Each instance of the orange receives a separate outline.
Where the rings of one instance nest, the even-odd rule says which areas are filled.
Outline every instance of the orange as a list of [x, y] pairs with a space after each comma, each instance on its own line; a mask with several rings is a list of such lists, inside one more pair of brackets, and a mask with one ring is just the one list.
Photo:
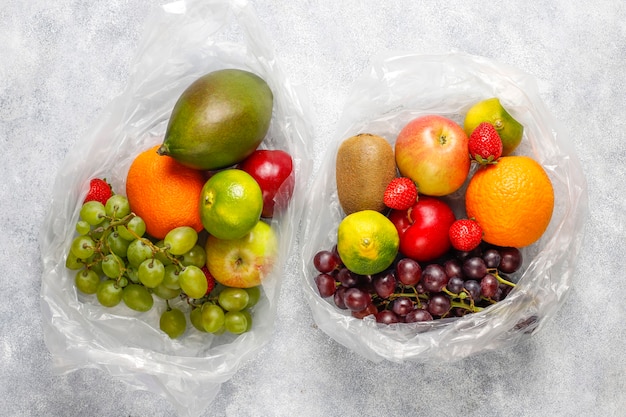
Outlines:
[[470, 180], [465, 197], [467, 215], [479, 223], [484, 233], [483, 240], [489, 243], [501, 246], [524, 247], [536, 242], [546, 230], [552, 217], [554, 205], [554, 191], [551, 181], [542, 166], [532, 158], [525, 156], [506, 156], [499, 159], [497, 164], [481, 167]]
[[126, 193], [132, 211], [146, 222], [146, 232], [151, 236], [158, 239], [163, 239], [168, 232], [176, 227], [185, 226], [191, 227], [198, 232], [203, 229], [199, 209], [199, 197], [205, 181], [202, 171], [184, 166], [168, 156], [161, 156], [157, 153], [158, 145], [139, 154], [132, 163], [127, 174]]

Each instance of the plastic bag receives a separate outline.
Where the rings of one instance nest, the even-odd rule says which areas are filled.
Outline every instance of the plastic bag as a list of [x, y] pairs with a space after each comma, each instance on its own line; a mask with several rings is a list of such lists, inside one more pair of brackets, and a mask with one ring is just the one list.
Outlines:
[[[301, 92], [286, 79], [276, 61], [269, 41], [251, 7], [246, 1], [211, 0], [191, 1], [170, 3], [157, 10], [146, 23], [144, 38], [137, 53], [126, 89], [105, 108], [99, 120], [84, 139], [77, 142], [60, 169], [53, 189], [51, 205], [40, 234], [40, 244], [43, 267], [41, 302], [45, 342], [52, 355], [54, 369], [62, 374], [84, 367], [100, 368], [137, 389], [149, 390], [168, 398], [180, 415], [197, 416], [212, 402], [221, 385], [268, 342], [272, 334], [283, 267], [291, 254], [303, 206], [304, 187], [310, 176], [311, 159], [307, 148], [311, 133]], [[136, 313], [122, 305], [110, 309], [100, 306], [94, 298], [77, 294], [74, 284], [74, 272], [65, 268], [65, 260], [90, 178], [106, 177], [116, 192], [124, 194], [126, 173], [134, 157], [140, 152], [162, 142], [170, 112], [182, 91], [200, 75], [222, 68], [241, 68], [256, 73], [266, 80], [274, 94], [274, 111], [270, 129], [261, 147], [286, 150], [294, 160], [295, 186], [288, 208], [275, 215], [271, 223], [279, 238], [280, 254], [273, 271], [263, 282], [264, 295], [254, 311], [255, 324], [252, 330], [239, 336], [200, 334], [188, 323], [188, 331], [180, 339], [172, 340], [159, 329], [158, 318], [166, 303], [157, 303], [148, 313]]]
[[[514, 344], [539, 330], [560, 306], [569, 287], [583, 238], [584, 223], [588, 209], [586, 182], [568, 139], [540, 99], [536, 82], [533, 78], [511, 67], [480, 57], [459, 53], [424, 55], [388, 52], [373, 58], [371, 66], [352, 86], [332, 144], [312, 185], [309, 196], [315, 196], [306, 205], [303, 222], [302, 268], [305, 292], [317, 326], [337, 341], [372, 361], [454, 361], [482, 351], [502, 348]], [[336, 242], [337, 227], [344, 215], [337, 198], [335, 175], [335, 156], [340, 143], [346, 138], [359, 133], [379, 134], [393, 144], [400, 130], [410, 120], [423, 114], [439, 114], [449, 117], [462, 125], [466, 111], [477, 102], [491, 97], [499, 97], [503, 105], [525, 128], [523, 141], [515, 153], [532, 156], [546, 168], [555, 189], [555, 209], [549, 228], [539, 241], [523, 250], [523, 274], [517, 286], [506, 299], [482, 311], [456, 319], [443, 319], [422, 323], [383, 325], [370, 316], [362, 320], [351, 317], [349, 312], [336, 308], [331, 297], [328, 301], [320, 297], [314, 282], [316, 271], [311, 260], [317, 251], [331, 248]], [[462, 189], [448, 199], [457, 214], [464, 213]]]

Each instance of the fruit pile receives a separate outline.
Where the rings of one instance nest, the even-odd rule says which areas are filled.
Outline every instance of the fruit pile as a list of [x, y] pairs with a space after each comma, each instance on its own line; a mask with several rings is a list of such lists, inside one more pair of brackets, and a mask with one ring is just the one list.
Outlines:
[[[547, 229], [554, 207], [554, 192], [551, 181], [542, 166], [531, 157], [512, 154], [523, 140], [523, 127], [502, 105], [497, 97], [475, 103], [465, 114], [463, 126], [442, 115], [426, 115], [411, 120], [398, 132], [394, 147], [386, 138], [367, 133], [359, 134], [342, 141], [336, 155], [337, 197], [345, 215], [338, 226], [336, 246], [319, 249], [312, 262], [317, 272], [314, 282], [322, 298], [332, 298], [337, 308], [349, 310], [354, 317], [363, 318], [372, 315], [381, 323], [413, 322], [461, 316], [481, 310], [505, 298], [516, 284], [522, 265], [522, 248], [535, 243]], [[457, 218], [456, 212], [465, 214]]]
[[200, 332], [240, 334], [250, 330], [253, 324], [254, 307], [263, 295], [261, 283], [272, 269], [278, 253], [278, 239], [269, 222], [277, 212], [286, 208], [292, 194], [294, 183], [293, 160], [285, 150], [259, 148], [268, 131], [272, 115], [273, 97], [268, 85], [256, 75], [243, 70], [227, 69], [210, 73], [193, 82], [180, 96], [172, 112], [162, 144], [138, 153], [130, 165], [126, 179], [125, 195], [115, 192], [105, 180], [97, 178], [90, 181], [88, 194], [82, 203], [74, 237], [66, 258], [66, 267], [76, 272], [74, 281], [78, 292], [106, 307], [125, 306], [137, 312], [148, 312], [158, 300], [162, 301], [159, 328], [171, 338], [178, 338], [188, 330], [187, 321]]

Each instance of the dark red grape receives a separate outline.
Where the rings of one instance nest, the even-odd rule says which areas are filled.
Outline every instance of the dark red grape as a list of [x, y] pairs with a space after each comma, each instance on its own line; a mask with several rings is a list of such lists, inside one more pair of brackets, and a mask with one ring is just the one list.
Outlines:
[[443, 294], [434, 294], [430, 299], [428, 305], [428, 311], [431, 315], [436, 316], [442, 316], [446, 314], [450, 310], [451, 306], [451, 300], [447, 295]]
[[461, 263], [458, 259], [448, 259], [444, 264], [444, 269], [446, 274], [449, 278], [456, 277], [463, 277], [463, 272], [462, 268]]
[[446, 285], [448, 281], [448, 277], [445, 272], [444, 268], [438, 264], [429, 264], [423, 269], [421, 281], [425, 290], [428, 292], [438, 292], [442, 290]]
[[389, 310], [383, 310], [375, 314], [376, 320], [379, 323], [388, 324], [397, 323], [400, 321], [397, 315], [393, 312]]
[[462, 292], [464, 287], [464, 280], [458, 276], [454, 276], [449, 279], [447, 284], [446, 286], [447, 290], [451, 292], [451, 293], [458, 294]]
[[492, 298], [494, 297], [498, 289], [499, 283], [496, 277], [491, 274], [486, 274], [480, 281], [481, 293], [483, 297]]
[[466, 279], [470, 279], [479, 280], [487, 274], [487, 267], [484, 260], [480, 257], [477, 256], [466, 259], [463, 263], [463, 272]]
[[405, 316], [414, 309], [414, 305], [410, 298], [406, 297], [399, 297], [393, 301], [392, 306], [392, 311], [399, 316]]
[[330, 296], [334, 294], [336, 289], [336, 285], [335, 280], [331, 275], [324, 273], [315, 276], [315, 281], [316, 285], [321, 297], [325, 298]]
[[340, 286], [336, 288], [336, 290], [334, 296], [333, 295], [335, 305], [339, 308], [344, 310], [347, 309], [343, 297], [344, 299], [345, 292], [347, 288], [343, 286]]
[[373, 304], [371, 303], [366, 306], [366, 308], [360, 311], [352, 311], [352, 316], [359, 319], [362, 319], [368, 316], [373, 314], [374, 315], [378, 313], [378, 308]]
[[397, 262], [396, 269], [396, 274], [397, 278], [401, 283], [405, 285], [412, 286], [418, 283], [421, 277], [422, 269], [418, 262], [410, 258], [404, 258]]
[[376, 292], [381, 298], [387, 298], [394, 293], [397, 283], [395, 276], [390, 272], [386, 273], [375, 276], [373, 280], [373, 285]]
[[371, 297], [369, 293], [358, 288], [354, 287], [346, 290], [343, 299], [346, 307], [352, 311], [357, 312], [364, 310], [371, 302]]
[[351, 271], [344, 267], [339, 270], [336, 275], [336, 278], [344, 287], [349, 288], [357, 286], [359, 282], [358, 276], [352, 273]]
[[467, 280], [464, 284], [464, 288], [469, 294], [471, 298], [474, 302], [480, 300], [481, 291], [481, 287], [478, 281], [476, 280]]
[[499, 249], [501, 257], [500, 265], [499, 266], [499, 270], [504, 273], [512, 273], [517, 271], [520, 267], [522, 263], [522, 255], [519, 249], [512, 247], [504, 247]]
[[456, 251], [456, 258], [460, 260], [461, 261], [463, 261], [472, 257], [481, 256], [482, 254], [482, 249], [480, 245], [474, 249], [470, 251]]
[[420, 322], [433, 320], [432, 316], [427, 310], [423, 309], [416, 309], [408, 313], [405, 317], [405, 322], [409, 323], [416, 322]]
[[512, 289], [513, 287], [509, 286], [511, 285], [504, 284], [500, 284], [499, 287], [502, 292], [502, 299], [504, 299], [509, 293]]
[[340, 259], [334, 252], [326, 250], [322, 250], [315, 254], [313, 262], [316, 269], [320, 272], [325, 273], [329, 273], [338, 268], [341, 262]]
[[488, 249], [484, 252], [482, 257], [485, 263], [488, 268], [498, 268], [499, 264], [500, 264], [501, 258], [500, 252], [497, 249], [491, 248], [489, 249]]

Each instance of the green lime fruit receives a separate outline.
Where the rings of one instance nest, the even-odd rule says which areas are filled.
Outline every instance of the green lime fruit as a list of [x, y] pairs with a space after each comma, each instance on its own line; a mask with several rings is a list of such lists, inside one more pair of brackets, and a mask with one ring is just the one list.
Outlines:
[[464, 130], [469, 137], [474, 130], [480, 123], [485, 122], [492, 124], [498, 133], [503, 143], [503, 149], [502, 156], [509, 155], [515, 150], [522, 140], [523, 134], [523, 125], [513, 118], [503, 106], [498, 98], [491, 98], [479, 102], [473, 105], [467, 112], [464, 123]]
[[200, 215], [203, 226], [212, 236], [221, 239], [229, 240], [241, 238], [251, 231], [260, 219], [263, 206], [263, 200], [261, 188], [253, 177], [245, 171], [233, 168], [221, 171], [213, 175], [205, 184], [200, 195]]
[[195, 81], [182, 93], [174, 107], [168, 123], [163, 143], [158, 150], [159, 155], [169, 155], [183, 165], [202, 170], [216, 170], [231, 166], [243, 160], [253, 152], [263, 140], [270, 126], [273, 107], [273, 94], [266, 82], [258, 76], [250, 72], [237, 69], [223, 69], [206, 74]]
[[357, 274], [364, 275], [376, 274], [388, 268], [393, 262], [399, 250], [399, 237], [396, 227], [388, 218], [379, 212], [372, 210], [363, 210], [351, 214], [344, 218], [339, 225], [337, 239], [337, 250], [344, 265], [351, 271]]

